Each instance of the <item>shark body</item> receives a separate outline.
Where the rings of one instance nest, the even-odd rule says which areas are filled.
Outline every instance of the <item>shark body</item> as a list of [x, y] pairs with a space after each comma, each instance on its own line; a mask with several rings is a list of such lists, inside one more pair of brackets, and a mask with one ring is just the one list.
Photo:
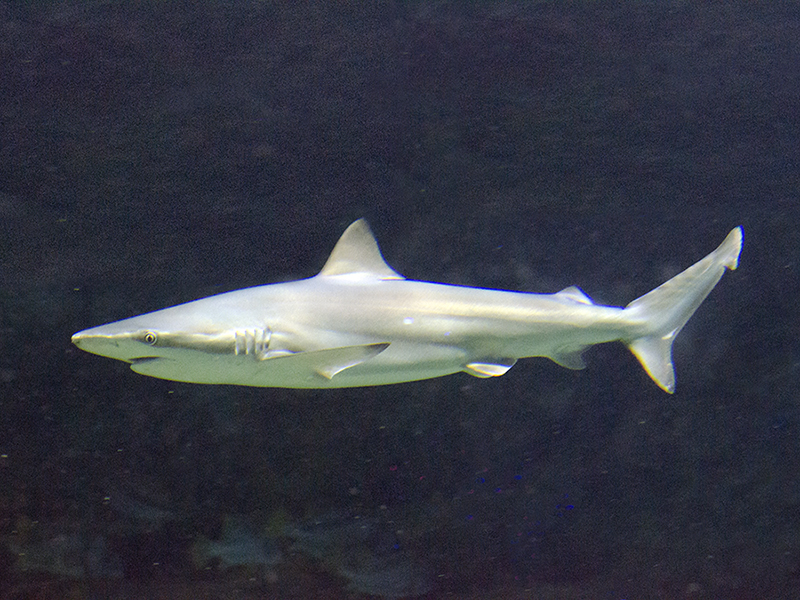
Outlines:
[[553, 294], [520, 293], [407, 280], [387, 265], [365, 220], [352, 223], [341, 237], [319, 275], [303, 280], [261, 286], [225, 293], [78, 332], [71, 340], [85, 351], [128, 362], [136, 373], [170, 380], [197, 383], [296, 388], [331, 388], [382, 385], [438, 377], [462, 371], [480, 378], [504, 375], [519, 358], [545, 356], [570, 369], [584, 368], [581, 352], [590, 345], [620, 340], [631, 349], [653, 380], [664, 390], [672, 394], [675, 384], [672, 356], [672, 341], [728, 268], [736, 269], [742, 244], [742, 228], [733, 229], [718, 248], [697, 263], [624, 308], [596, 305], [575, 286]]

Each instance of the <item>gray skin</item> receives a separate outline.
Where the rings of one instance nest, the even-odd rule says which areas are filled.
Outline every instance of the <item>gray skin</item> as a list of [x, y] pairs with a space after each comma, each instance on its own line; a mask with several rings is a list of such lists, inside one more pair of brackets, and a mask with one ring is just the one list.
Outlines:
[[742, 229], [735, 228], [715, 251], [654, 290], [622, 308], [596, 305], [575, 286], [554, 294], [519, 293], [406, 280], [385, 263], [366, 221], [358, 220], [344, 232], [322, 271], [312, 278], [225, 293], [75, 333], [71, 340], [82, 350], [131, 363], [134, 372], [164, 379], [197, 383], [296, 388], [331, 388], [380, 385], [432, 378], [462, 371], [477, 377], [503, 376], [519, 358], [545, 356], [568, 368], [583, 368], [581, 353], [589, 345], [620, 340], [630, 348], [656, 383], [667, 392], [675, 391], [671, 351], [673, 339], [727, 270], [736, 268], [742, 243]]

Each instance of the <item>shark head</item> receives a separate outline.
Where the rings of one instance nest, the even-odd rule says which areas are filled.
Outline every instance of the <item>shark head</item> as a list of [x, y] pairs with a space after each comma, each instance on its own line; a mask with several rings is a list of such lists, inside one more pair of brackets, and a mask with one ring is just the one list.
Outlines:
[[266, 329], [243, 331], [218, 326], [209, 317], [214, 311], [198, 310], [197, 303], [209, 304], [209, 298], [80, 331], [72, 336], [72, 341], [79, 349], [95, 354], [129, 363], [134, 371], [158, 377], [185, 380], [190, 376], [197, 379], [197, 369], [208, 368], [208, 363], [223, 355], [245, 354], [258, 351], [268, 344], [269, 333]]

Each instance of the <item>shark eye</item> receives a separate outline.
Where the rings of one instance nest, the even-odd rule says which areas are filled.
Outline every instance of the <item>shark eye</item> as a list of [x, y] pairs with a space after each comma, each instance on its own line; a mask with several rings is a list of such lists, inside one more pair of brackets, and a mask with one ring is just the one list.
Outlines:
[[157, 336], [155, 333], [151, 332], [146, 332], [143, 337], [143, 342], [147, 344], [152, 346], [153, 344], [154, 346], [157, 341]]

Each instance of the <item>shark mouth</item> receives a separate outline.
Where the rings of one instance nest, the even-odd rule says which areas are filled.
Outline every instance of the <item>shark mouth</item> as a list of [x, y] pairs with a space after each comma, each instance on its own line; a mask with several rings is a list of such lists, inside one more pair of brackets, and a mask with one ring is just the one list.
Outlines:
[[136, 365], [157, 360], [163, 358], [159, 356], [147, 356], [143, 357], [132, 358], [127, 361], [132, 365]]

